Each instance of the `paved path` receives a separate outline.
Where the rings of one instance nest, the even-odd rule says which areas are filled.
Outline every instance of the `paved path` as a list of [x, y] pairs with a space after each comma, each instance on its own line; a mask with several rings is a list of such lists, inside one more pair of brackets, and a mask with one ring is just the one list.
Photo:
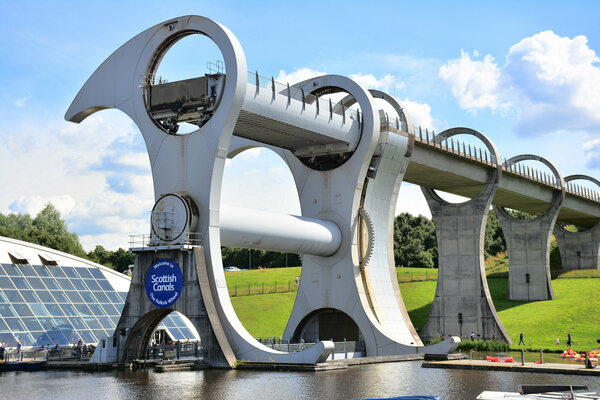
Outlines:
[[479, 360], [452, 360], [448, 361], [427, 361], [422, 364], [423, 368], [467, 369], [472, 370], [490, 370], [499, 371], [522, 372], [532, 372], [558, 374], [583, 375], [600, 376], [600, 368], [589, 369], [585, 369], [582, 364], [548, 364], [550, 363], [540, 364], [526, 363], [523, 365], [518, 361], [511, 363], [502, 363]]

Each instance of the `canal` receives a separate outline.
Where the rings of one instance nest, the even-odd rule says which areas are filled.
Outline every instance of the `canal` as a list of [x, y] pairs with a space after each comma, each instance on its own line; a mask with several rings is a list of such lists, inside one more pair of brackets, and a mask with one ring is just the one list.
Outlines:
[[352, 399], [364, 397], [379, 397], [418, 394], [439, 395], [444, 400], [473, 400], [483, 390], [515, 391], [519, 384], [587, 384], [591, 389], [600, 393], [600, 380], [596, 377], [507, 372], [422, 369], [420, 361], [411, 362], [376, 364], [351, 367], [346, 370], [318, 372], [275, 372], [240, 370], [213, 370], [158, 373], [148, 370], [100, 372], [52, 371], [28, 372], [11, 372], [0, 374], [0, 391], [2, 399], [16, 400], [25, 399], [58, 399], [62, 400], [81, 399], [150, 399], [154, 400], [207, 399]]

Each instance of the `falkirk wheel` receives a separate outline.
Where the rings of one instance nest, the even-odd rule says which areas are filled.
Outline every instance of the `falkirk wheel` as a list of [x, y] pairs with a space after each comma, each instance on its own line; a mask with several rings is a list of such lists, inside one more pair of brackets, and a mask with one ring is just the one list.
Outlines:
[[[102, 63], [81, 89], [64, 116], [66, 120], [78, 123], [99, 110], [110, 108], [120, 109], [134, 121], [144, 138], [151, 165], [155, 197], [149, 240], [134, 251], [136, 258], [130, 289], [117, 328], [101, 361], [129, 361], [142, 357], [153, 330], [172, 311], [182, 312], [199, 332], [206, 362], [215, 367], [233, 367], [237, 360], [285, 363], [316, 363], [326, 360], [334, 349], [334, 340], [363, 340], [367, 356], [453, 352], [461, 340], [455, 336], [425, 348], [408, 317], [397, 282], [393, 253], [393, 220], [398, 191], [414, 144], [411, 121], [400, 104], [383, 92], [365, 89], [347, 77], [328, 74], [287, 87], [271, 81], [263, 85], [256, 74], [250, 80], [241, 44], [226, 27], [201, 16], [185, 16], [159, 23], [129, 40]], [[304, 350], [290, 353], [277, 351], [262, 345], [249, 334], [234, 312], [226, 285], [220, 246], [224, 245], [302, 253], [302, 273], [296, 300], [283, 338], [316, 343]], [[302, 211], [300, 217], [221, 206], [221, 188], [226, 158], [257, 145], [270, 148], [280, 155], [290, 168], [296, 184]], [[156, 82], [154, 78], [163, 56], [179, 39], [194, 34], [204, 35], [215, 43], [224, 59], [224, 72], [176, 82]], [[375, 99], [388, 103], [398, 114], [394, 124], [376, 106]], [[197, 124], [197, 130], [186, 134], [175, 133], [178, 120]], [[341, 92], [348, 96], [336, 105], [320, 96]], [[356, 102], [360, 111], [346, 109]]]

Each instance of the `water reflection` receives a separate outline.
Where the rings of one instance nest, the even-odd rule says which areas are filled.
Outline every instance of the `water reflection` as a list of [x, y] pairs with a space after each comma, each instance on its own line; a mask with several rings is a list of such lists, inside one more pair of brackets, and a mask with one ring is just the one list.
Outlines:
[[0, 374], [0, 389], [3, 398], [14, 400], [27, 399], [59, 399], [63, 400], [93, 398], [98, 399], [257, 399], [349, 399], [365, 397], [378, 397], [417, 394], [440, 395], [444, 400], [463, 399], [474, 399], [483, 390], [516, 390], [517, 385], [526, 383], [587, 384], [591, 390], [600, 391], [600, 383], [597, 377], [482, 371], [472, 371], [429, 369], [421, 369], [421, 362], [406, 362], [368, 365], [343, 370], [314, 373], [306, 372], [278, 372], [213, 370], [164, 373], [160, 374], [147, 370], [103, 372], [96, 373], [51, 371], [29, 373], [25, 372], [15, 372]]

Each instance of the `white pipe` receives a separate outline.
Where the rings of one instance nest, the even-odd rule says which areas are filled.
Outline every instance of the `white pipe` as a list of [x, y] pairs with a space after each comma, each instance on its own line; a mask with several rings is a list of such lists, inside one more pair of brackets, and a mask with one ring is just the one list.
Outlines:
[[330, 256], [338, 250], [341, 242], [341, 232], [338, 226], [333, 222], [299, 216], [280, 214], [257, 210], [240, 208], [222, 205], [220, 214], [221, 236], [222, 245], [226, 246], [248, 248], [324, 256]]

